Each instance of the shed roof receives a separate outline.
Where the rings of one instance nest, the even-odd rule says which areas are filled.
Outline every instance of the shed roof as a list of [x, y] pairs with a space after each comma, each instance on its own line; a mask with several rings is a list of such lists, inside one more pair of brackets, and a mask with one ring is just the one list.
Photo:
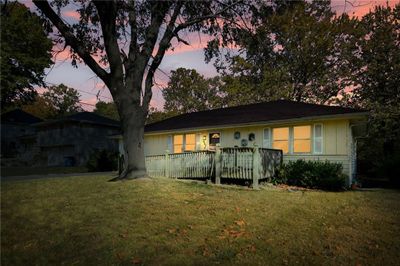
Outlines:
[[79, 113], [74, 114], [58, 119], [45, 121], [41, 123], [38, 123], [37, 126], [42, 126], [59, 123], [72, 122], [76, 122], [94, 124], [109, 126], [116, 127], [120, 127], [120, 122], [91, 112], [81, 112]]
[[277, 100], [268, 102], [230, 107], [190, 113], [180, 115], [166, 119], [161, 121], [146, 125], [145, 132], [151, 132], [175, 130], [180, 129], [195, 128], [214, 127], [230, 125], [250, 124], [253, 123], [297, 119], [309, 117], [318, 117], [340, 115], [358, 114], [363, 113], [368, 113], [364, 110], [335, 106], [331, 106], [314, 104], [284, 100]]
[[43, 121], [43, 120], [39, 118], [20, 109], [15, 109], [13, 110], [5, 113], [1, 115], [1, 123], [11, 123], [28, 124], [32, 124], [37, 123]]

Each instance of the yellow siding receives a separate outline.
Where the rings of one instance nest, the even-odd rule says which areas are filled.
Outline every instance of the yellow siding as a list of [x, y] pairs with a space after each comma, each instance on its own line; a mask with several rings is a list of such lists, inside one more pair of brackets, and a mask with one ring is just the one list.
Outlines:
[[326, 121], [323, 123], [324, 133], [324, 154], [333, 155], [347, 155], [348, 134], [349, 122], [346, 120], [341, 120], [337, 121]]
[[144, 146], [145, 156], [152, 155], [164, 154], [167, 149], [168, 149], [167, 144], [168, 146], [167, 141], [168, 135], [163, 134], [165, 135], [157, 135], [145, 136]]
[[[317, 121], [288, 124], [283, 124], [265, 125], [242, 127], [237, 127], [218, 129], [219, 128], [214, 129], [194, 131], [180, 131], [155, 135], [145, 135], [145, 155], [151, 155], [164, 154], [168, 147], [168, 136], [176, 134], [183, 134], [196, 133], [196, 149], [208, 149], [209, 137], [209, 133], [214, 132], [221, 132], [221, 147], [228, 147], [241, 146], [241, 141], [243, 138], [247, 139], [250, 133], [255, 133], [255, 140], [251, 142], [248, 140], [248, 147], [252, 147], [256, 145], [261, 148], [263, 144], [263, 132], [264, 128], [289, 127], [305, 125], [310, 125], [319, 124], [323, 125], [323, 155], [348, 155], [349, 131], [349, 120], [328, 120], [324, 121]], [[298, 158], [307, 157], [306, 154], [297, 154], [295, 155], [290, 155]], [[240, 139], [234, 139], [234, 134], [236, 131], [240, 132]], [[206, 140], [206, 147], [203, 143], [203, 135]]]

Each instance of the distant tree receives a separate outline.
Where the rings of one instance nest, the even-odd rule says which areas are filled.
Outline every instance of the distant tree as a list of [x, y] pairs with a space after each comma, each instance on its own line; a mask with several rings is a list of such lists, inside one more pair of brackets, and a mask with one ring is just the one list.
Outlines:
[[79, 100], [80, 95], [77, 90], [66, 86], [63, 84], [59, 84], [61, 85], [53, 86], [49, 87], [47, 91], [43, 93], [43, 98], [48, 101], [49, 101], [51, 105], [55, 108], [57, 117], [61, 117], [70, 114], [83, 111], [80, 102], [80, 98]]
[[37, 95], [34, 100], [34, 102], [27, 104], [21, 106], [21, 109], [26, 112], [43, 119], [52, 119], [57, 117], [57, 111], [55, 107], [51, 104], [51, 102], [40, 95]]
[[351, 97], [346, 100], [352, 104], [370, 110], [370, 120], [368, 124], [368, 138], [364, 140], [360, 151], [363, 159], [369, 160], [369, 167], [375, 171], [374, 174], [383, 177], [396, 178], [399, 185], [400, 185], [400, 104], [400, 10], [400, 4], [396, 4], [394, 8], [387, 6], [378, 6], [362, 18], [359, 29], [364, 34], [358, 41], [352, 62], [354, 70], [353, 81], [354, 88], [351, 93]]
[[96, 103], [95, 108], [93, 112], [100, 115], [107, 117], [111, 119], [117, 120], [119, 121], [120, 120], [117, 108], [114, 102], [108, 102], [100, 101]]
[[221, 100], [218, 94], [218, 89], [217, 78], [208, 79], [198, 73], [196, 70], [192, 69], [179, 68], [176, 70], [171, 72], [171, 77], [166, 88], [163, 89], [162, 93], [165, 100], [164, 109], [167, 112], [172, 112], [177, 114], [182, 113], [186, 113], [200, 111], [215, 108], [221, 106]]
[[37, 95], [34, 102], [26, 105], [22, 105], [22, 109], [32, 114], [45, 119], [51, 119], [63, 117], [70, 114], [83, 111], [83, 110], [80, 104], [79, 93], [74, 89], [68, 87], [62, 84], [55, 86], [51, 86], [41, 95]]
[[157, 122], [177, 115], [179, 114], [173, 111], [161, 111], [153, 107], [150, 107], [149, 109], [149, 113], [146, 122], [146, 124], [149, 124]]
[[28, 8], [17, 2], [5, 2], [0, 4], [1, 10], [1, 43], [0, 47], [1, 53], [1, 109], [2, 111], [14, 105], [17, 101], [23, 104], [34, 101], [36, 94], [34, 85], [45, 86], [43, 79], [45, 74], [44, 70], [52, 64], [51, 56], [52, 41], [47, 38], [47, 34], [42, 26], [43, 22], [38, 16], [30, 12]]

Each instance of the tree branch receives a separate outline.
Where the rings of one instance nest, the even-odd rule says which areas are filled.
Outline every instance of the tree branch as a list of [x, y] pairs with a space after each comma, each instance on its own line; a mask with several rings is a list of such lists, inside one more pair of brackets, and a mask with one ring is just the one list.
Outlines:
[[82, 59], [97, 76], [101, 78], [108, 87], [110, 84], [109, 74], [101, 67], [99, 65], [90, 54], [84, 46], [75, 36], [69, 26], [66, 25], [57, 14], [56, 14], [47, 1], [33, 0], [33, 2], [50, 20], [53, 24], [60, 32], [64, 36], [66, 43], [72, 47], [73, 49]]
[[104, 43], [107, 55], [108, 61], [110, 66], [111, 76], [121, 80], [114, 80], [116, 81], [123, 82], [123, 75], [122, 62], [119, 49], [115, 24], [116, 17], [117, 13], [115, 1], [93, 1], [94, 5], [95, 5], [98, 12], [99, 17], [103, 35]]
[[240, 3], [244, 1], [243, 0], [239, 0], [230, 5], [227, 5], [226, 7], [219, 11], [213, 14], [208, 15], [199, 17], [194, 19], [190, 21], [185, 22], [179, 25], [175, 28], [175, 32], [177, 33], [181, 30], [188, 27], [201, 22], [208, 19], [215, 18], [223, 13], [228, 10]]
[[128, 5], [128, 12], [130, 28], [131, 36], [130, 44], [129, 46], [128, 59], [125, 68], [127, 72], [129, 67], [130, 69], [130, 63], [128, 62], [134, 62], [135, 60], [136, 54], [138, 53], [137, 40], [137, 28], [135, 3], [134, 0], [129, 0]]
[[148, 110], [149, 105], [152, 95], [151, 87], [152, 88], [154, 74], [156, 70], [159, 66], [163, 57], [164, 57], [166, 50], [169, 48], [171, 39], [176, 35], [173, 30], [174, 29], [176, 20], [178, 16], [183, 5], [183, 2], [179, 1], [176, 5], [170, 20], [162, 38], [159, 44], [159, 47], [156, 55], [153, 59], [148, 71], [145, 82], [145, 91], [142, 106], [143, 110]]

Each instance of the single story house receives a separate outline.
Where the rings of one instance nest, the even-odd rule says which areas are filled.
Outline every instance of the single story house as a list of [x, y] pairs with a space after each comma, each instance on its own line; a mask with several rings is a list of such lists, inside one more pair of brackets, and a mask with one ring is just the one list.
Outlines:
[[189, 113], [180, 115], [154, 123], [145, 126], [145, 156], [165, 154], [167, 149], [170, 153], [179, 153], [191, 151], [214, 150], [217, 144], [223, 147], [254, 147], [279, 149], [283, 150], [283, 162], [300, 159], [328, 161], [341, 163], [350, 184], [356, 173], [356, 147], [357, 137], [365, 133], [365, 128], [368, 112], [361, 110], [336, 106], [329, 106], [282, 100], [275, 101]]
[[103, 150], [118, 151], [118, 144], [108, 136], [114, 135], [120, 132], [120, 126], [119, 122], [96, 114], [91, 112], [81, 112], [58, 119], [45, 121], [35, 124], [37, 131], [37, 144], [40, 149], [40, 165], [53, 166], [84, 166], [92, 153], [96, 150]]

